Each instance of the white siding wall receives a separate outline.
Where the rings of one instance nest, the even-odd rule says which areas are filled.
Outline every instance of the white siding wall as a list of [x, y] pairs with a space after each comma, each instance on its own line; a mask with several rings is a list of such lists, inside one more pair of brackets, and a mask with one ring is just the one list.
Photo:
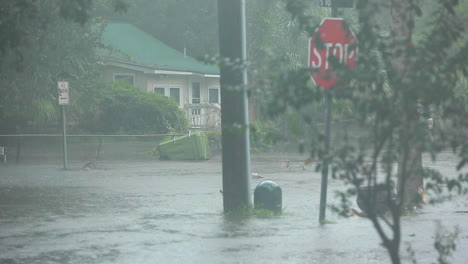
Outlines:
[[188, 97], [187, 88], [187, 84], [186, 77], [182, 75], [158, 75], [148, 74], [148, 79], [146, 89], [149, 92], [153, 92], [154, 87], [162, 87], [166, 88], [166, 95], [168, 96], [170, 92], [169, 89], [172, 88], [180, 88], [181, 106], [182, 108], [184, 104], [188, 102], [187, 95]]
[[181, 98], [181, 108], [186, 104], [190, 104], [192, 82], [200, 82], [201, 91], [201, 103], [207, 103], [209, 99], [208, 88], [220, 88], [219, 78], [209, 77], [205, 77], [194, 75], [162, 75], [147, 73], [122, 67], [107, 65], [103, 75], [104, 80], [109, 81], [113, 81], [114, 74], [133, 74], [135, 77], [135, 85], [148, 92], [153, 92], [154, 87], [164, 87], [167, 89], [171, 87], [176, 87], [180, 88]]
[[144, 88], [146, 85], [146, 81], [147, 77], [145, 75], [147, 74], [145, 74], [140, 71], [119, 67], [113, 66], [107, 66], [104, 71], [103, 75], [103, 79], [106, 81], [112, 82], [114, 79], [114, 75], [117, 74], [131, 74], [135, 76], [135, 83], [134, 85], [139, 87], [144, 90]]

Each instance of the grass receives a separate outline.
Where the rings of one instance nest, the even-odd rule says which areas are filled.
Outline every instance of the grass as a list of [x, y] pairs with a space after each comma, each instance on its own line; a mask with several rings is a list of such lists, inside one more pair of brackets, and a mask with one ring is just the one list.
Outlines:
[[284, 211], [284, 209], [283, 209], [279, 211], [274, 211], [262, 208], [256, 208], [249, 206], [241, 208], [240, 209], [228, 212], [225, 212], [224, 215], [228, 217], [250, 217], [252, 216], [265, 217], [282, 216]]
[[412, 217], [417, 215], [417, 212], [413, 210], [404, 210], [401, 215], [401, 217]]
[[337, 224], [337, 222], [326, 219], [325, 219], [321, 221], [320, 220], [320, 224], [324, 225], [325, 224]]

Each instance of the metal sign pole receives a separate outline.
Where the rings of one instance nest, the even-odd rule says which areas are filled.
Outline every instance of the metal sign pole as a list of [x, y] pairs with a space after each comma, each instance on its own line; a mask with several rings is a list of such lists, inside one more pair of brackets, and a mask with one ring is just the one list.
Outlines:
[[68, 164], [67, 159], [68, 161], [67, 154], [67, 140], [66, 121], [66, 105], [62, 105], [63, 125], [63, 159], [64, 169], [67, 170], [68, 168]]
[[327, 196], [328, 176], [329, 162], [328, 157], [330, 149], [331, 135], [331, 107], [332, 101], [330, 92], [327, 92], [326, 103], [327, 106], [326, 111], [326, 115], [325, 138], [325, 151], [324, 155], [325, 155], [322, 167], [321, 190], [320, 201], [319, 222], [324, 223], [326, 215], [326, 204]]
[[68, 81], [58, 81], [58, 105], [62, 105], [63, 127], [63, 159], [64, 169], [66, 170], [68, 169], [67, 146], [66, 123], [66, 105], [69, 104], [69, 85]]
[[[330, 91], [328, 91], [326, 98], [326, 115], [325, 138], [325, 149], [324, 158], [322, 166], [321, 191], [320, 195], [319, 218], [319, 223], [323, 224], [326, 218], [326, 204], [327, 196], [328, 178], [329, 162], [328, 158], [330, 150], [331, 138], [331, 109], [332, 111], [331, 105], [332, 103]], [[336, 18], [338, 12], [337, 7], [331, 7], [331, 16]]]

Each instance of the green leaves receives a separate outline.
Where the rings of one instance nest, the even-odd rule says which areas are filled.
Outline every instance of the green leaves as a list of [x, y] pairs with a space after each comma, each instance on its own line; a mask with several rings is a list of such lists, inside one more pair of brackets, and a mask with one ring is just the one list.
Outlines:
[[96, 132], [112, 134], [116, 133], [123, 134], [153, 134], [173, 132], [186, 132], [188, 122], [185, 115], [171, 99], [160, 95], [139, 90], [139, 89], [124, 82], [115, 82], [103, 91], [99, 108], [99, 116], [96, 122]]
[[[57, 80], [69, 80], [71, 89], [71, 103], [68, 108], [70, 123], [76, 123], [84, 109], [93, 109], [94, 98], [92, 96], [93, 90], [98, 88], [96, 84], [99, 74], [99, 68], [95, 54], [95, 49], [99, 44], [100, 33], [92, 30], [89, 24], [80, 25], [62, 18], [59, 11], [56, 1], [50, 0], [26, 2], [24, 8], [34, 10], [34, 16], [16, 21], [17, 30], [23, 32], [14, 49], [6, 47], [0, 58], [0, 104], [6, 110], [0, 112], [0, 128], [13, 132], [11, 128], [19, 127], [22, 132], [55, 132], [58, 123]], [[7, 34], [6, 39], [12, 37]], [[4, 25], [0, 25], [1, 30]]]
[[443, 227], [441, 223], [437, 221], [437, 231], [435, 240], [434, 247], [437, 251], [438, 255], [438, 259], [437, 260], [439, 264], [447, 264], [451, 263], [450, 258], [456, 249], [456, 242], [461, 231], [459, 227], [455, 227], [453, 231], [446, 230], [448, 228]]
[[[370, 218], [390, 253], [398, 252], [400, 229], [400, 216], [405, 207], [411, 210], [414, 197], [420, 202], [425, 200], [424, 192], [430, 192], [431, 203], [468, 192], [466, 174], [459, 172], [455, 175], [443, 175], [438, 171], [421, 168], [421, 152], [429, 152], [435, 161], [440, 152], [449, 150], [450, 145], [457, 160], [456, 169], [461, 170], [468, 165], [468, 120], [468, 96], [466, 55], [468, 51], [466, 15], [467, 1], [461, 1], [461, 5], [457, 7], [458, 1], [411, 1], [407, 0], [381, 1], [357, 0], [358, 11], [345, 12], [345, 19], [355, 30], [359, 44], [359, 56], [355, 71], [350, 71], [336, 64], [337, 59], [330, 56], [329, 60], [341, 77], [339, 82], [330, 91], [335, 105], [333, 114], [336, 119], [351, 120], [359, 129], [342, 131], [344, 139], [334, 145], [330, 154], [324, 155], [323, 133], [312, 133], [313, 137], [310, 141], [310, 156], [319, 160], [315, 170], [322, 170], [322, 165], [331, 162], [333, 178], [343, 180], [348, 186], [348, 191], [338, 193], [339, 204], [333, 208], [340, 214], [347, 215], [350, 208], [349, 200], [353, 197], [352, 190], [364, 186], [377, 186], [381, 184], [389, 188], [398, 187], [400, 200], [389, 201], [392, 218], [369, 214]], [[261, 95], [270, 101], [267, 108], [268, 113], [275, 115], [296, 111], [314, 125], [323, 120], [317, 114], [322, 114], [324, 91], [311, 83], [305, 57], [303, 63], [294, 67], [282, 58], [288, 49], [284, 52], [279, 51], [268, 58], [263, 75], [256, 76], [256, 84], [266, 87]], [[286, 0], [286, 7], [294, 21], [299, 23], [299, 28], [309, 35], [315, 31], [314, 21], [320, 21], [320, 14], [311, 12], [312, 2], [300, 0]], [[435, 122], [433, 128], [428, 128], [429, 117]], [[442, 245], [438, 244], [443, 254], [449, 254]], [[393, 234], [387, 234], [385, 226], [390, 227]], [[314, 132], [322, 129], [311, 126]], [[426, 184], [423, 192], [423, 175]], [[316, 38], [316, 45], [322, 42]], [[393, 261], [399, 256], [392, 255]], [[465, 18], [458, 17], [456, 11]]]

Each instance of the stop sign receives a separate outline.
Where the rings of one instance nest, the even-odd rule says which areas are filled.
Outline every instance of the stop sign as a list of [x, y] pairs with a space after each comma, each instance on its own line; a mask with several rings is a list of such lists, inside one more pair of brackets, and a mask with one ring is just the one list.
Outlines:
[[339, 78], [333, 70], [329, 61], [330, 56], [335, 56], [341, 64], [345, 64], [351, 69], [355, 68], [357, 52], [358, 54], [357, 40], [353, 33], [349, 28], [346, 31], [344, 27], [343, 19], [339, 18], [325, 18], [320, 25], [317, 30], [311, 38], [309, 44], [309, 53], [308, 64], [310, 69], [310, 74], [317, 85], [326, 89], [330, 89], [338, 80]]

